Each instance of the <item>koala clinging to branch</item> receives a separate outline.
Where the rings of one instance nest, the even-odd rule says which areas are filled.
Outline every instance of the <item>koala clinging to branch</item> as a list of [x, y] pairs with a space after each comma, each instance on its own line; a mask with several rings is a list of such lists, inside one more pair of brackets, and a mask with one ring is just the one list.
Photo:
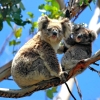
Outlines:
[[[90, 57], [92, 53], [92, 42], [96, 39], [97, 35], [95, 32], [86, 28], [82, 27], [82, 25], [74, 25], [73, 27], [73, 31], [68, 38], [64, 38], [64, 45], [58, 49], [59, 54], [60, 53], [63, 52], [65, 53], [63, 57], [62, 56], [61, 64], [64, 70], [68, 72], [74, 67], [75, 67], [75, 66], [80, 60], [85, 59]], [[80, 71], [80, 72], [84, 70], [85, 69], [81, 70]], [[77, 74], [79, 73], [78, 71]]]
[[38, 23], [38, 33], [23, 46], [20, 49], [15, 56], [12, 63], [11, 71], [11, 75], [12, 75], [15, 82], [22, 88], [27, 87], [42, 81], [44, 80], [48, 80], [52, 78], [57, 77], [62, 78], [60, 79], [64, 80], [64, 74], [66, 74], [67, 73], [63, 72], [61, 67], [58, 62], [56, 55], [56, 54], [59, 44], [63, 37], [68, 37], [71, 32], [71, 22], [66, 18], [62, 20], [51, 19], [46, 16], [43, 16], [39, 18]]

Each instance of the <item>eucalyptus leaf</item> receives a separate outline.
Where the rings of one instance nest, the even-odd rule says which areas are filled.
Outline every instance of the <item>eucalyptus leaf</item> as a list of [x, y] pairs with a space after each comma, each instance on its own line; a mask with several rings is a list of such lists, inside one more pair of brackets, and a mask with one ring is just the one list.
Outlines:
[[2, 14], [0, 12], [0, 20], [4, 19], [3, 18]]
[[12, 46], [18, 45], [22, 42], [19, 41], [13, 40], [9, 42], [9, 45]]
[[29, 12], [26, 13], [31, 17], [29, 18], [33, 18], [34, 17], [33, 13]]
[[83, 3], [83, 0], [80, 0], [79, 3], [80, 7]]
[[52, 2], [54, 0], [45, 0], [45, 2]]
[[7, 24], [13, 29], [12, 25], [11, 24], [9, 19], [6, 19]]
[[52, 87], [52, 92], [55, 93], [57, 92], [57, 87]]
[[60, 9], [60, 7], [57, 1], [56, 0], [52, 0], [51, 5], [59, 9]]
[[48, 11], [52, 11], [52, 6], [51, 6], [47, 4], [44, 6], [44, 9]]
[[16, 38], [20, 38], [22, 34], [22, 28], [18, 28], [15, 32], [15, 36]]
[[53, 98], [53, 94], [52, 90], [48, 89], [46, 93], [49, 98], [52, 99]]
[[25, 8], [22, 2], [19, 3], [21, 9], [22, 8], [24, 11], [25, 9]]
[[20, 19], [20, 15], [18, 13], [14, 13], [13, 16], [15, 19]]
[[4, 21], [0, 20], [0, 32], [3, 28], [3, 22]]
[[14, 12], [17, 12], [18, 8], [15, 6], [13, 6], [12, 9]]
[[37, 28], [37, 22], [33, 22], [32, 25], [32, 27]]
[[44, 9], [44, 6], [46, 5], [42, 4], [38, 6], [38, 9]]
[[14, 40], [10, 41], [9, 44], [10, 46], [15, 45], [16, 45], [16, 41]]

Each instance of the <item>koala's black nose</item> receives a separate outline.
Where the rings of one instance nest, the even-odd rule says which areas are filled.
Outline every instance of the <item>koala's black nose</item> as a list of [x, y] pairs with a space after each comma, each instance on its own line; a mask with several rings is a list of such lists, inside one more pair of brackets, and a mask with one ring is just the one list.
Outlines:
[[83, 37], [82, 36], [82, 34], [80, 34], [76, 37], [79, 38]]
[[57, 30], [53, 30], [52, 32], [54, 36], [55, 35], [56, 36], [58, 32]]

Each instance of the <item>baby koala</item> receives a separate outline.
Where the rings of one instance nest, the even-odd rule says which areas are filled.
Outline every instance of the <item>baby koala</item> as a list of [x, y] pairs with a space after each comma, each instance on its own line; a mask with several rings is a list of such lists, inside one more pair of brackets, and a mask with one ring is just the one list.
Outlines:
[[15, 82], [22, 88], [30, 86], [35, 84], [44, 80], [48, 80], [52, 78], [57, 77], [62, 78], [60, 79], [64, 80], [64, 74], [66, 74], [67, 73], [63, 72], [61, 66], [60, 66], [56, 56], [56, 53], [59, 46], [59, 44], [63, 37], [68, 37], [71, 32], [71, 22], [66, 18], [62, 20], [51, 19], [49, 18], [45, 15], [46, 16], [41, 16], [38, 21], [38, 31], [36, 35], [26, 43], [22, 46], [15, 56], [12, 63], [11, 71], [11, 75], [12, 75]]
[[62, 53], [63, 52], [64, 54], [61, 60], [61, 65], [63, 69], [63, 70], [69, 72], [74, 66], [75, 68], [75, 66], [80, 60], [85, 59], [90, 57], [92, 53], [92, 42], [96, 39], [97, 35], [95, 32], [84, 27], [81, 26], [83, 25], [74, 25], [73, 27], [73, 31], [68, 38], [64, 38], [63, 43], [63, 45], [58, 49], [58, 53]]

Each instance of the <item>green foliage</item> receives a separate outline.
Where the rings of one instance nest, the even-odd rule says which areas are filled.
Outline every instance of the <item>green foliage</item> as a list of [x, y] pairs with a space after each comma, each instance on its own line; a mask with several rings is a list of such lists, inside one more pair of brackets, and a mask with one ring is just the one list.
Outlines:
[[20, 2], [19, 5], [22, 10], [25, 10], [25, 8], [22, 2]]
[[19, 29], [15, 29], [14, 32], [15, 39], [14, 39], [10, 41], [9, 42], [9, 46], [13, 46], [13, 54], [17, 52], [17, 50], [14, 50], [15, 46], [19, 45], [21, 42], [19, 39], [22, 35], [22, 28], [17, 28]]
[[[85, 5], [89, 5], [87, 6], [91, 9], [89, 10], [92, 10], [90, 5], [89, 0], [80, 0], [79, 3], [80, 7], [83, 3]], [[96, 1], [96, 0], [92, 0], [94, 4]]]
[[17, 28], [19, 29], [15, 30], [15, 36], [16, 38], [20, 38], [22, 33], [22, 28]]
[[57, 91], [57, 87], [53, 87], [50, 89], [46, 90], [46, 94], [48, 98], [49, 97], [51, 99], [53, 99], [54, 95], [54, 93], [58, 92]]
[[41, 12], [43, 12], [43, 14], [45, 14], [49, 16], [51, 18], [56, 18], [57, 19], [61, 16], [63, 16], [63, 13], [60, 9], [60, 7], [56, 0], [45, 0], [46, 4], [42, 4], [38, 7]]
[[11, 24], [10, 20], [6, 19], [6, 21], [11, 28], [13, 29], [12, 25]]
[[33, 13], [29, 12], [26, 13], [31, 17], [29, 18], [33, 18], [34, 17]]
[[22, 0], [0, 0], [0, 32], [3, 28], [3, 22], [6, 21], [10, 27], [12, 27], [11, 22], [13, 22], [17, 24], [18, 25], [23, 26], [27, 24], [28, 23], [29, 23], [31, 22], [27, 20], [25, 21], [22, 20], [22, 15], [21, 14], [22, 10], [25, 10], [25, 8], [21, 1]]
[[31, 26], [30, 30], [30, 34], [32, 34], [34, 31], [36, 27], [37, 29], [37, 22], [33, 21], [32, 21], [34, 17], [34, 14], [30, 12], [27, 12], [28, 16], [29, 14], [30, 20], [29, 19]]
[[13, 41], [12, 39], [9, 43], [10, 46], [14, 46], [20, 44], [22, 42], [14, 40]]
[[[82, 4], [89, 5], [90, 5], [89, 2], [89, 0], [80, 0], [79, 3], [80, 7]], [[96, 1], [96, 0], [92, 0], [94, 4]]]
[[2, 30], [3, 26], [3, 19], [2, 21], [3, 18], [1, 14], [0, 15], [0, 32]]

